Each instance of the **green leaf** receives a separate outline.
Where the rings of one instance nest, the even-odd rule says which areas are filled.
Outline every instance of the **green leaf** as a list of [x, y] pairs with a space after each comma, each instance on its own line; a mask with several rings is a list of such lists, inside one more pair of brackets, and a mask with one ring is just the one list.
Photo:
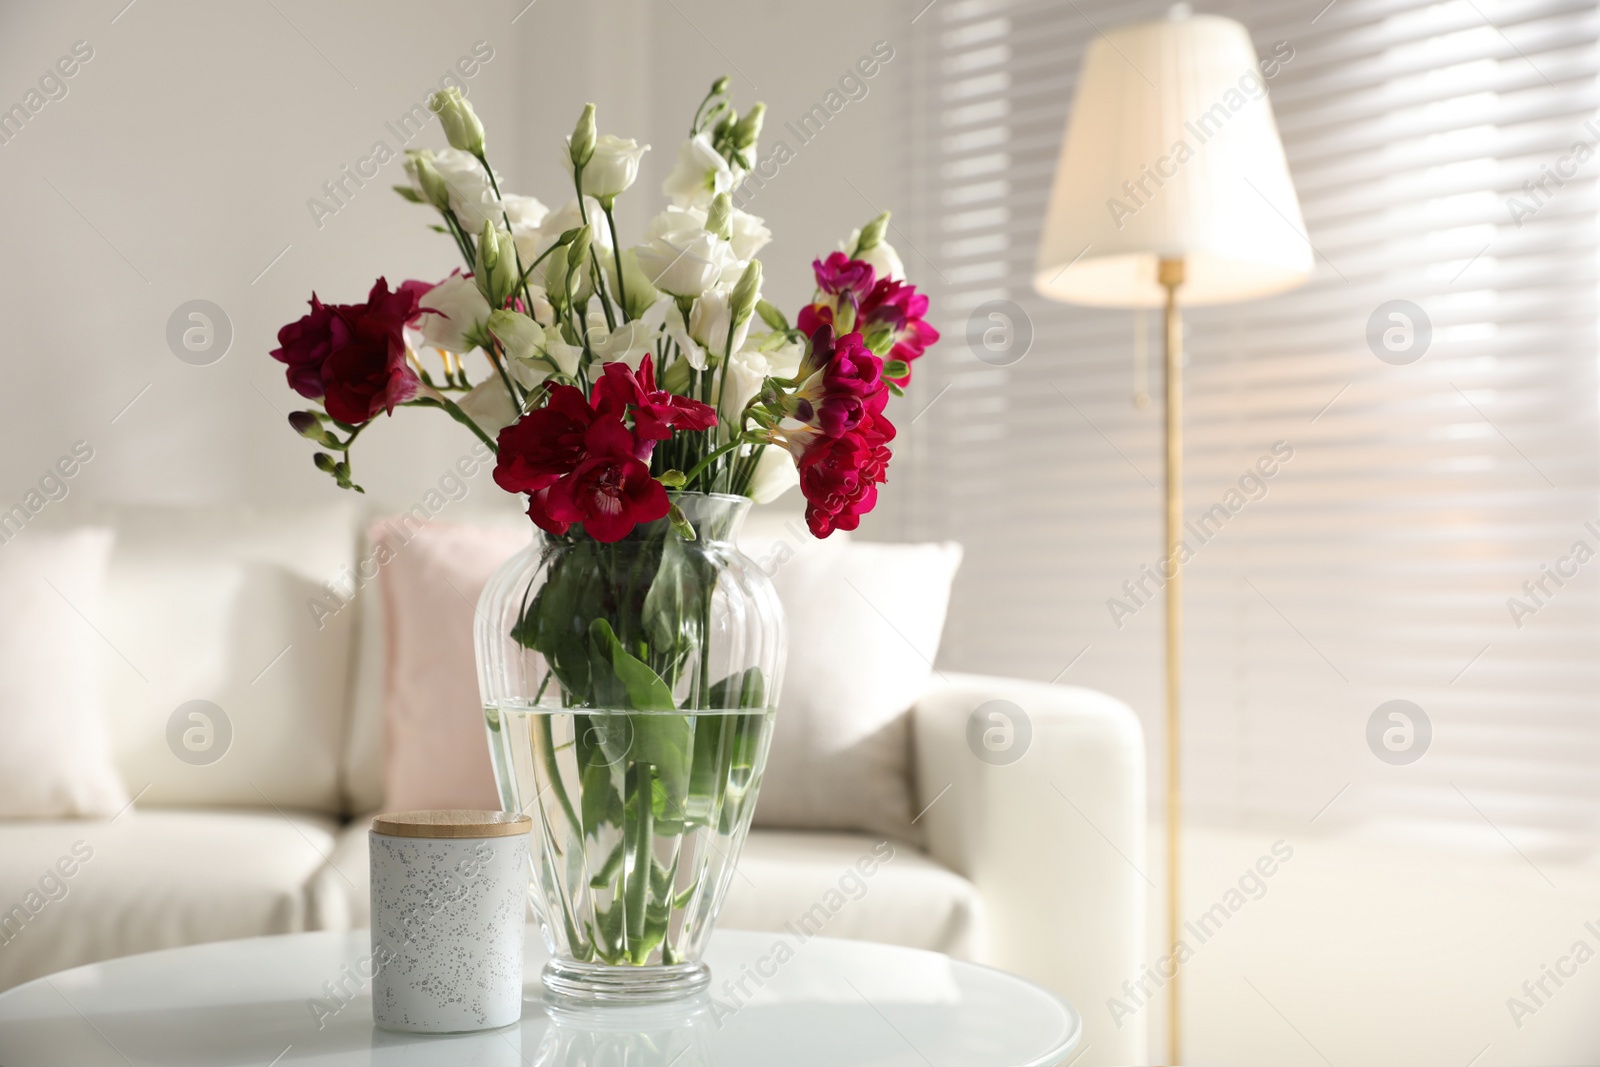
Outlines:
[[902, 360], [894, 359], [885, 361], [883, 369], [883, 377], [890, 379], [900, 379], [905, 377], [911, 372], [908, 363]]
[[718, 709], [741, 708], [762, 708], [765, 688], [763, 677], [759, 668], [752, 667], [741, 674], [727, 677], [716, 683], [710, 688], [710, 707]]
[[619, 824], [624, 819], [622, 798], [611, 773], [611, 768], [604, 764], [595, 764], [580, 773], [580, 805], [582, 812], [583, 828], [586, 835], [595, 837], [602, 826]]
[[606, 962], [615, 963], [620, 961], [620, 951], [618, 947], [622, 939], [624, 914], [625, 908], [621, 900], [617, 899], [608, 910], [596, 909], [597, 950]]
[[591, 636], [596, 645], [609, 648], [612, 669], [626, 690], [629, 707], [643, 713], [628, 715], [628, 727], [631, 734], [627, 757], [636, 763], [653, 765], [671, 803], [668, 810], [681, 811], [688, 780], [688, 758], [691, 736], [688, 717], [677, 714], [670, 690], [655, 671], [624, 648], [605, 619], [596, 619], [590, 624]]
[[[652, 857], [651, 880], [651, 896], [665, 908], [665, 901], [670, 897], [670, 892], [673, 880], [673, 871]], [[657, 827], [658, 836], [667, 836]]]
[[[700, 825], [712, 825], [722, 804], [733, 767], [751, 768], [754, 762], [753, 743], [759, 743], [762, 717], [758, 715], [696, 715], [692, 765], [684, 810], [689, 822]], [[759, 668], [751, 668], [740, 674], [726, 677], [710, 688], [710, 706], [717, 709], [762, 708], [765, 696], [765, 682]], [[751, 722], [758, 724], [754, 730], [746, 725]]]
[[892, 394], [897, 397], [904, 397], [905, 395], [903, 388], [893, 381], [886, 381], [885, 383]]
[[392, 187], [394, 191], [408, 201], [415, 204], [422, 204], [426, 202], [422, 196], [415, 190], [408, 186], [403, 186], [397, 185]]
[[624, 857], [623, 844], [619, 841], [608, 856], [599, 871], [593, 874], [590, 881], [591, 888], [599, 889], [608, 887], [614, 880], [617, 874], [621, 870]]
[[628, 708], [639, 711], [673, 712], [677, 710], [670, 690], [655, 671], [624, 648], [606, 618], [596, 618], [590, 622], [590, 635], [596, 646], [609, 652], [612, 669], [627, 691]]
[[684, 830], [686, 824], [685, 813], [685, 797], [673, 796], [669, 792], [666, 776], [659, 775], [653, 779], [651, 804], [657, 836], [672, 837], [680, 835]]
[[651, 952], [664, 941], [670, 918], [670, 913], [665, 903], [659, 904], [651, 903], [646, 906], [644, 917], [644, 927], [642, 933], [630, 943], [630, 958], [634, 964], [643, 964]]
[[730, 740], [733, 728], [733, 717], [725, 715], [701, 715], [695, 717], [694, 751], [687, 794], [684, 805], [686, 821], [696, 825], [710, 826], [715, 819], [726, 785], [728, 756], [731, 751]]
[[660, 563], [643, 602], [643, 621], [650, 640], [660, 649], [692, 649], [699, 644], [699, 624], [703, 611], [705, 588], [699, 577], [699, 569], [680, 539], [668, 538], [663, 545]]

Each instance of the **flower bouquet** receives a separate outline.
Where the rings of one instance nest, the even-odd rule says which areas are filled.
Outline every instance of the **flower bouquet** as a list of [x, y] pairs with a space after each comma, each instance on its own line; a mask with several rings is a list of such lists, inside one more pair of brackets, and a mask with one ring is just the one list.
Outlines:
[[710, 981], [701, 956], [749, 826], [769, 743], [784, 657], [783, 617], [770, 581], [733, 543], [745, 511], [799, 484], [814, 535], [855, 528], [884, 481], [895, 431], [884, 412], [937, 332], [924, 321], [928, 300], [905, 281], [882, 214], [813, 266], [817, 289], [792, 323], [762, 296], [760, 251], [772, 236], [759, 218], [734, 208], [731, 197], [754, 160], [764, 107], [738, 115], [720, 78], [699, 106], [664, 189], [671, 204], [649, 221], [644, 242], [624, 249], [615, 224], [616, 200], [634, 184], [646, 146], [597, 131], [591, 104], [563, 148], [575, 195], [559, 212], [503, 189], [487, 158], [482, 123], [456, 89], [432, 99], [450, 148], [408, 152], [405, 199], [434, 208], [465, 265], [440, 282], [375, 283], [365, 304], [325, 305], [313, 294], [310, 313], [280, 330], [273, 357], [286, 365], [289, 386], [319, 405], [290, 415], [291, 426], [318, 445], [313, 462], [341, 487], [355, 490], [350, 451], [372, 419], [401, 407], [437, 408], [494, 452], [496, 484], [525, 498], [539, 537], [491, 578], [478, 606], [476, 644], [490, 750], [504, 807], [535, 816], [531, 897], [552, 955], [543, 980], [553, 992], [593, 1000], [646, 1000], [692, 993]]

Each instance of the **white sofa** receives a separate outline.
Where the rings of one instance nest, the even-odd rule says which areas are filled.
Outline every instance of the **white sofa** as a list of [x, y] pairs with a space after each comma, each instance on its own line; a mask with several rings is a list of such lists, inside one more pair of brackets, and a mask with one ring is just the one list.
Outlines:
[[[60, 969], [108, 957], [203, 941], [365, 925], [368, 912], [366, 816], [382, 804], [380, 596], [374, 582], [331, 614], [307, 610], [309, 601], [331, 604], [324, 584], [360, 558], [362, 518], [352, 507], [293, 514], [118, 509], [95, 516], [118, 530], [103, 618], [92, 620], [105, 639], [102, 665], [117, 765], [134, 804], [112, 820], [0, 821], [0, 989]], [[1139, 726], [1128, 707], [1093, 690], [946, 673], [911, 710], [920, 846], [902, 842], [861, 892], [828, 913], [822, 933], [936, 949], [1024, 974], [1070, 997], [1087, 1019], [1081, 1064], [1143, 1062], [1142, 1028], [1113, 1029], [1102, 1007], [1144, 958], [1145, 880], [1128, 858], [1144, 855], [1144, 767]], [[750, 837], [721, 920], [728, 927], [775, 931], [809, 913], [876, 839], [867, 835], [756, 829]], [[975, 707], [1000, 698], [1026, 709], [1033, 737], [1025, 756], [1007, 767], [983, 763], [967, 746], [967, 718]], [[175, 755], [174, 709], [197, 698], [225, 708], [232, 740], [214, 763], [189, 763]]]

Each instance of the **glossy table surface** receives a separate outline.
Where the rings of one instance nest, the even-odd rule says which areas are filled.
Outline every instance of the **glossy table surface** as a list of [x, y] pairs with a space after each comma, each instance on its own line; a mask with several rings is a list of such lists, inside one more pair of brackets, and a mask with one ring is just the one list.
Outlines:
[[1078, 1041], [1081, 1020], [1061, 998], [1014, 976], [929, 952], [861, 942], [732, 931], [715, 933], [706, 959], [713, 969], [712, 989], [694, 1000], [646, 1008], [566, 1009], [547, 1003], [537, 976], [547, 956], [536, 928], [526, 938], [524, 1010], [519, 1025], [468, 1035], [407, 1035], [375, 1029], [371, 1020], [368, 940], [365, 932], [299, 934], [200, 945], [111, 960], [65, 971], [0, 993], [0, 1063], [7, 1067], [130, 1067], [262, 1067], [309, 1063], [322, 1067], [451, 1065], [455, 1067], [556, 1067], [562, 1065], [641, 1067], [1017, 1067], [1060, 1064]]

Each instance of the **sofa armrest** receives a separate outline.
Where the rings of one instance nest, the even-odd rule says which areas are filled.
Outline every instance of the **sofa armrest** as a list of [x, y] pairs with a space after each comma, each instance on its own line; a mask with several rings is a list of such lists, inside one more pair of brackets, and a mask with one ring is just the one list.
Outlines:
[[[913, 709], [919, 819], [932, 857], [972, 880], [983, 898], [987, 933], [986, 962], [1039, 982], [1069, 999], [1084, 1017], [1083, 1059], [1075, 1065], [1144, 1063], [1146, 1030], [1142, 1019], [1123, 1019], [1119, 1029], [1105, 1007], [1127, 979], [1136, 978], [1144, 955], [1146, 793], [1142, 729], [1130, 707], [1095, 690], [994, 677], [948, 674]], [[982, 707], [981, 724], [969, 745], [969, 719]], [[1004, 722], [995, 712], [1012, 719], [1009, 751]]]

